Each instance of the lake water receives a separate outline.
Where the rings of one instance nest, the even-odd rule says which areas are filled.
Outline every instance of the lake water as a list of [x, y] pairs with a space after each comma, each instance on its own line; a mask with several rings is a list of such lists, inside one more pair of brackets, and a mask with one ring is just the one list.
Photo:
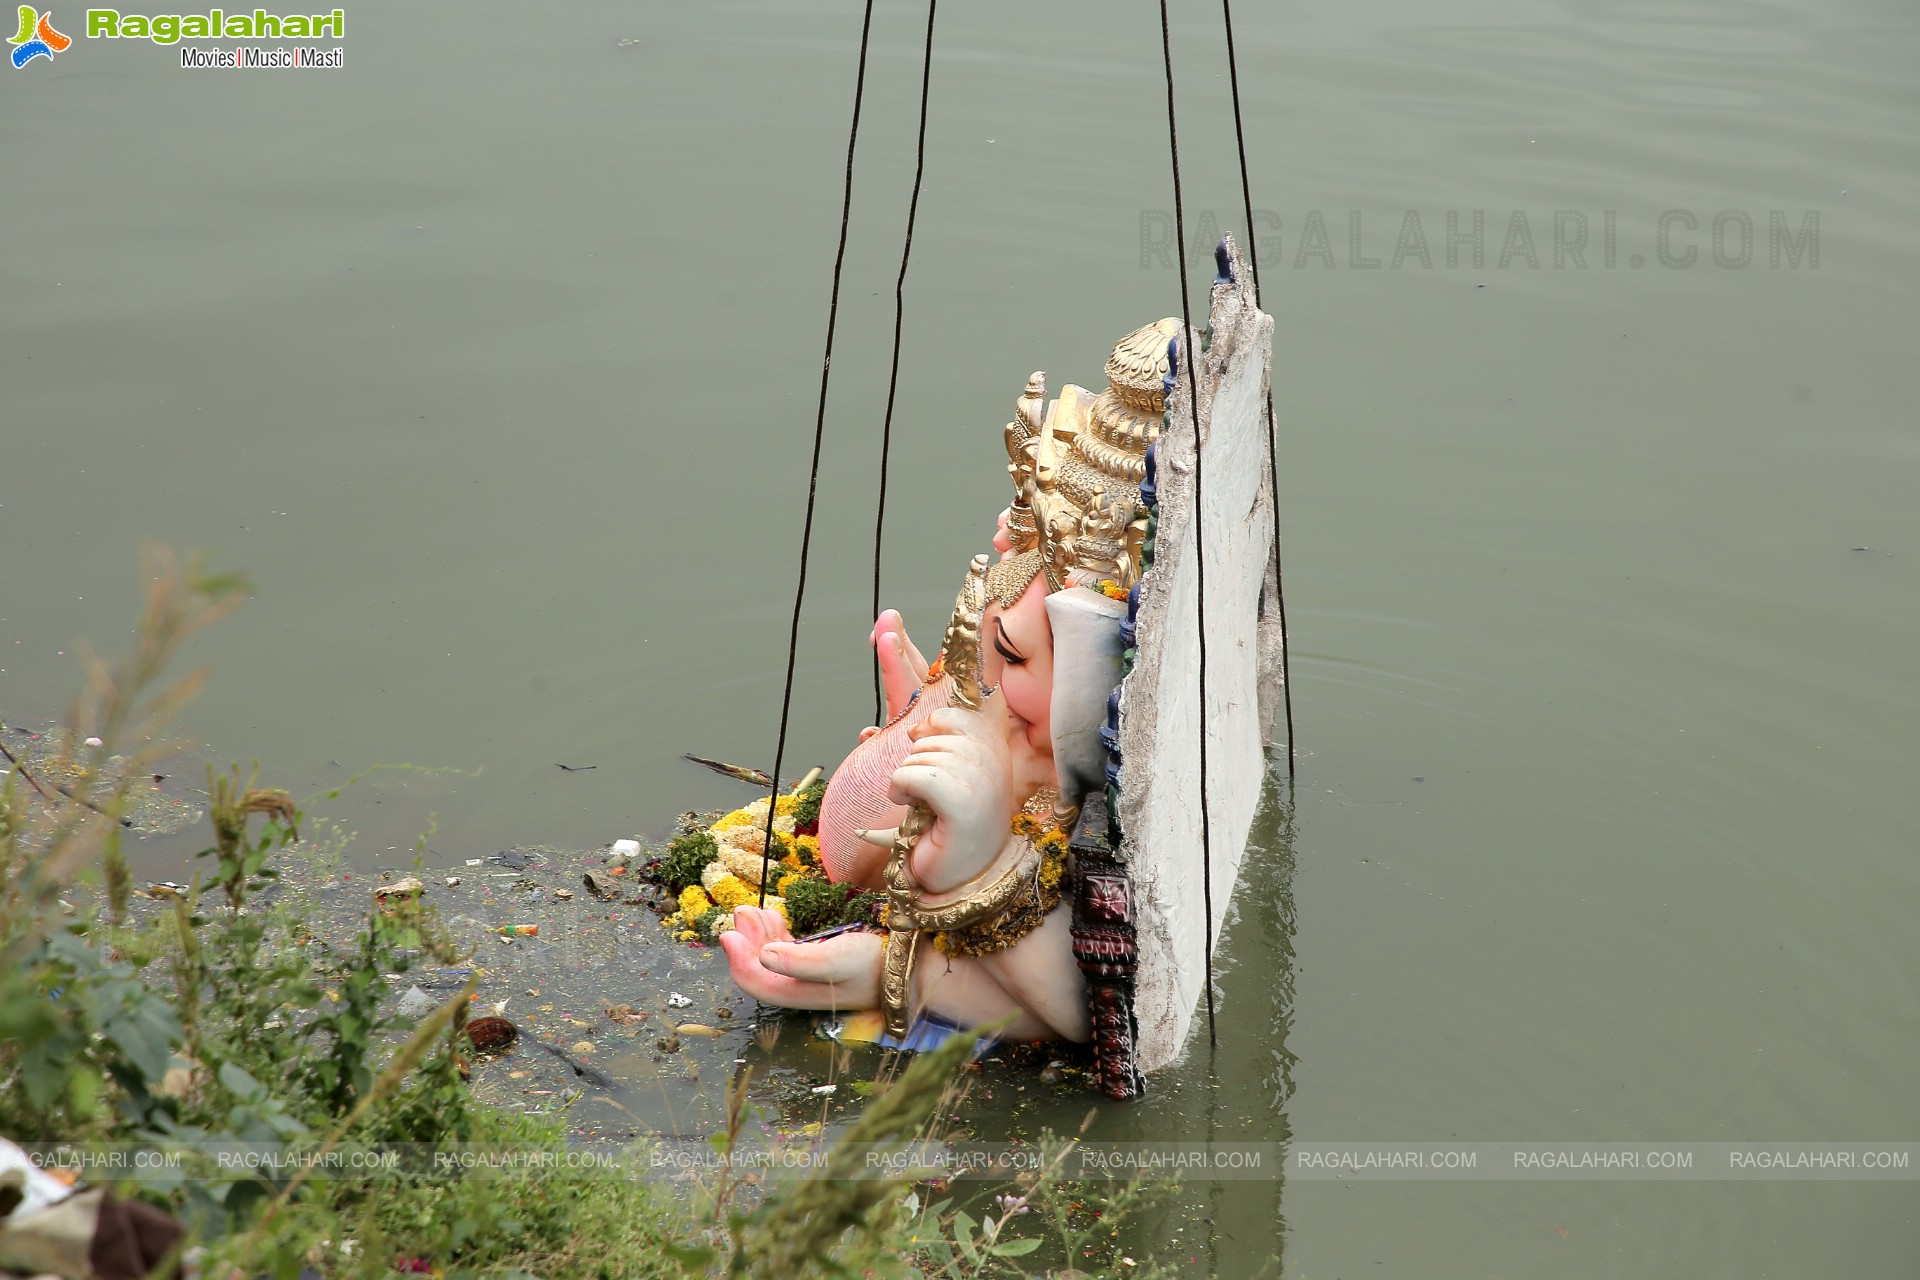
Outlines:
[[[1883, 1], [1586, 5], [1458, 0], [1437, 5], [1243, 7], [1237, 27], [1279, 413], [1300, 782], [1275, 800], [1223, 951], [1221, 1032], [1135, 1106], [1102, 1108], [1094, 1136], [1333, 1143], [1920, 1141], [1920, 850], [1909, 775], [1920, 754], [1920, 362], [1913, 358], [1920, 265], [1920, 13]], [[60, 713], [81, 639], [117, 652], [136, 612], [136, 544], [158, 539], [252, 576], [258, 599], [191, 649], [216, 675], [184, 725], [217, 758], [252, 759], [299, 794], [402, 760], [461, 773], [380, 773], [328, 807], [361, 833], [358, 858], [392, 862], [433, 816], [437, 857], [667, 832], [674, 812], [742, 800], [742, 788], [678, 760], [681, 752], [772, 764], [860, 15], [855, 5], [521, 6], [481, 3], [349, 6], [342, 70], [183, 71], [176, 49], [94, 40], [0, 76], [6, 244], [0, 278], [0, 713], [19, 723]], [[885, 594], [931, 640], [1004, 498], [998, 432], [1030, 369], [1094, 385], [1114, 339], [1178, 307], [1156, 14], [1089, 4], [942, 6], [924, 191], [909, 287]], [[1863, 1180], [1190, 1180], [1180, 1213], [1142, 1236], [1229, 1277], [1276, 1267], [1299, 1277], [1913, 1276], [1920, 1243], [1912, 1176]], [[871, 712], [866, 650], [873, 488], [925, 12], [884, 5], [875, 28], [789, 764], [834, 763]], [[1189, 236], [1200, 243], [1241, 222], [1219, 13], [1180, 5], [1175, 39]], [[179, 873], [183, 845], [138, 850], [150, 874]]]

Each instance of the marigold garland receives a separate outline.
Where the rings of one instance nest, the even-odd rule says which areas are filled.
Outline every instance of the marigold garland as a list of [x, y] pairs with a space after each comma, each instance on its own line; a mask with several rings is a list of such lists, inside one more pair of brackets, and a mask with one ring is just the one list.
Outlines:
[[1071, 848], [1067, 832], [1060, 826], [1045, 827], [1034, 815], [1017, 813], [1010, 824], [1013, 832], [1027, 838], [1043, 856], [1033, 879], [1000, 914], [955, 930], [936, 932], [932, 937], [933, 946], [945, 955], [983, 956], [1009, 949], [1041, 926], [1046, 916], [1061, 903]]
[[[762, 904], [759, 887], [761, 852], [756, 833], [766, 826], [769, 802], [766, 797], [726, 814], [698, 834], [715, 854], [700, 871], [699, 882], [678, 893], [676, 909], [662, 918], [662, 924], [679, 942], [698, 943], [713, 941], [733, 927], [734, 909], [742, 905], [762, 905], [792, 922], [785, 899], [786, 890], [802, 881], [826, 881], [820, 858], [817, 815], [826, 782], [817, 779], [806, 791], [779, 796], [773, 803], [775, 837], [772, 861], [780, 870], [772, 879], [772, 892]], [[796, 815], [807, 817], [814, 830], [797, 831]], [[738, 847], [745, 842], [754, 846], [750, 853]]]

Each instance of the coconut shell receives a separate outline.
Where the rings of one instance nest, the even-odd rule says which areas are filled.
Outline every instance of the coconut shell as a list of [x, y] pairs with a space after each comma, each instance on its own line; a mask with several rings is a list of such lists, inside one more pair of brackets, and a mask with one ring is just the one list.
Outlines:
[[489, 1051], [501, 1049], [511, 1044], [517, 1036], [517, 1027], [505, 1018], [493, 1016], [472, 1019], [467, 1023], [466, 1032], [477, 1051]]

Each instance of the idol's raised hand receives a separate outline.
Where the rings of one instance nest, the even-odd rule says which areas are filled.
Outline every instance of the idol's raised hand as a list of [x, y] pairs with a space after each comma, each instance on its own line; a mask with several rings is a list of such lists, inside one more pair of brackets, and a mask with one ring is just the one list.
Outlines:
[[957, 888], [986, 872], [1009, 842], [1013, 806], [1009, 719], [1003, 698], [989, 697], [979, 712], [950, 707], [939, 709], [910, 731], [911, 750], [892, 776], [888, 797], [898, 804], [922, 804], [933, 814], [933, 822], [916, 843], [908, 870], [926, 892], [938, 894]]

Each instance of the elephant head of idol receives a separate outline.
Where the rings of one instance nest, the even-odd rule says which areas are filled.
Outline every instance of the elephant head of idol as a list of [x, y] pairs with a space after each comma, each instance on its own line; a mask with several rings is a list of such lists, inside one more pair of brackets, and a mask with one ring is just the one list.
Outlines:
[[[1106, 754], [1099, 735], [1108, 697], [1122, 676], [1122, 628], [1129, 590], [1139, 581], [1147, 521], [1140, 494], [1148, 448], [1158, 437], [1165, 409], [1168, 342], [1182, 326], [1171, 317], [1134, 331], [1114, 346], [1106, 367], [1108, 387], [1097, 395], [1070, 383], [1049, 403], [1044, 373], [1031, 376], [1003, 433], [1014, 495], [993, 542], [1001, 557], [986, 573], [986, 605], [978, 630], [979, 666], [989, 697], [1003, 699], [1012, 762], [1006, 782], [1016, 806], [1041, 788], [1055, 789], [1061, 816], [1074, 812], [1089, 792], [1103, 785]], [[898, 827], [907, 810], [889, 799], [890, 778], [908, 753], [912, 728], [952, 700], [952, 684], [943, 662], [936, 659], [908, 703], [861, 743], [832, 774], [820, 814], [822, 861], [832, 879], [878, 887], [881, 860], [858, 832]]]

